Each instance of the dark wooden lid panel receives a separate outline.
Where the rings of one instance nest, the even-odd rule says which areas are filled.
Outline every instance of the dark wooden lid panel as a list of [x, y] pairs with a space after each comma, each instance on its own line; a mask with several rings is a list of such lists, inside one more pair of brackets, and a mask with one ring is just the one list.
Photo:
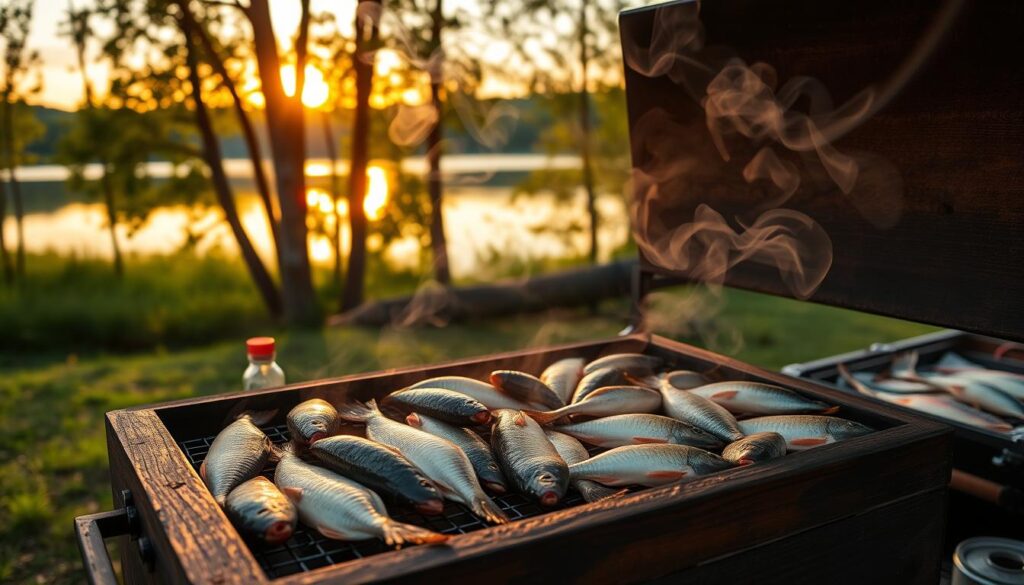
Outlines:
[[[777, 206], [806, 215], [825, 230], [827, 242], [806, 232], [800, 239], [808, 271], [826, 260], [831, 241], [832, 264], [811, 301], [1015, 339], [1024, 339], [1024, 132], [1024, 34], [1024, 4], [1013, 0], [962, 1], [958, 0], [864, 0], [857, 2], [809, 0], [711, 0], [701, 3], [700, 18], [707, 38], [703, 49], [685, 55], [711, 66], [712, 74], [699, 74], [678, 59], [667, 75], [647, 76], [634, 69], [636, 48], [648, 49], [656, 21], [673, 22], [671, 35], [685, 35], [680, 16], [696, 11], [696, 3], [680, 2], [624, 13], [621, 18], [633, 166], [651, 182], [635, 181], [634, 195], [648, 208], [637, 225], [637, 240], [651, 241], [692, 221], [699, 205], [708, 204], [735, 230], [754, 223], [762, 213]], [[946, 14], [951, 24], [930, 56], [888, 104], [833, 142], [835, 150], [857, 162], [858, 176], [851, 191], [843, 193], [814, 150], [795, 153], [771, 138], [751, 139], [735, 134], [724, 139], [731, 159], [724, 161], [712, 138], [704, 109], [688, 93], [682, 80], [688, 80], [699, 98], [729, 55], [775, 67], [778, 90], [797, 75], [817, 78], [838, 107], [871, 86], [881, 102], [896, 70]], [[800, 186], [788, 200], [780, 201], [782, 191], [767, 180], [745, 181], [742, 170], [765, 145], [800, 174]], [[771, 264], [746, 261], [728, 271], [725, 284], [785, 296], [802, 296]], [[685, 279], [699, 278], [701, 265], [685, 265], [680, 254], [658, 258], [641, 250], [642, 260], [649, 270]], [[810, 99], [797, 100], [790, 111], [808, 112]], [[706, 250], [698, 246], [690, 250], [704, 258]]]

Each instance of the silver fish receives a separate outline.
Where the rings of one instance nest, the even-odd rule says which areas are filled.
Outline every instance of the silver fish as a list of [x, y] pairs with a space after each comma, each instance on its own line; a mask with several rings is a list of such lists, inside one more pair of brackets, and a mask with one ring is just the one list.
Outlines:
[[565, 494], [569, 481], [568, 467], [545, 435], [542, 427], [521, 411], [499, 410], [494, 413], [495, 418], [491, 435], [492, 448], [505, 474], [516, 486], [519, 491], [532, 496], [545, 506], [551, 506], [559, 502]]
[[779, 416], [766, 416], [739, 421], [740, 428], [746, 434], [773, 432], [780, 434], [786, 439], [787, 449], [791, 451], [798, 451], [868, 434], [874, 430], [865, 425], [837, 417], [816, 415], [783, 415]]
[[1012, 431], [1012, 426], [998, 418], [966, 405], [945, 394], [921, 394], [880, 392], [865, 384], [855, 374], [851, 374], [844, 365], [840, 364], [838, 368], [840, 373], [846, 382], [860, 393], [936, 416], [969, 425], [998, 432], [1008, 432]]
[[660, 391], [664, 409], [666, 414], [675, 419], [698, 427], [710, 433], [724, 442], [732, 442], [742, 438], [743, 434], [740, 430], [735, 418], [728, 410], [711, 400], [697, 393], [677, 388], [666, 379], [661, 382]]
[[371, 400], [366, 404], [349, 404], [339, 410], [343, 419], [365, 423], [367, 438], [395, 448], [429, 477], [440, 488], [445, 496], [470, 508], [475, 515], [497, 524], [507, 522], [507, 518], [497, 505], [485, 494], [478, 481], [471, 463], [463, 451], [452, 442], [387, 418], [378, 409], [375, 401]]
[[406, 418], [407, 424], [430, 434], [452, 442], [462, 450], [470, 460], [478, 479], [484, 487], [493, 493], [503, 494], [507, 491], [506, 480], [487, 442], [471, 429], [456, 426], [420, 413], [411, 413]]
[[291, 501], [269, 480], [262, 476], [256, 476], [233, 489], [227, 496], [224, 507], [226, 515], [240, 531], [269, 544], [280, 544], [289, 539], [294, 532], [297, 521], [297, 512]]
[[789, 389], [762, 383], [743, 381], [726, 381], [700, 386], [689, 391], [714, 401], [734, 414], [751, 414], [762, 415], [808, 413], [832, 414], [837, 411], [838, 407], [805, 397]]
[[681, 445], [632, 445], [615, 448], [569, 467], [572, 480], [590, 480], [611, 486], [643, 485], [652, 487], [686, 480], [731, 468], [731, 464], [718, 456], [698, 448]]
[[612, 368], [603, 368], [585, 375], [579, 382], [575, 390], [572, 398], [572, 402], [578, 402], [583, 400], [589, 394], [596, 390], [604, 387], [613, 386], [628, 385], [634, 383], [623, 370]]
[[584, 442], [608, 448], [626, 445], [650, 443], [668, 443], [688, 445], [708, 449], [720, 449], [725, 443], [709, 433], [695, 426], [664, 416], [649, 414], [626, 414], [612, 416], [588, 421], [558, 426], [555, 430], [571, 435]]
[[337, 433], [340, 422], [337, 411], [330, 403], [318, 398], [314, 398], [303, 402], [294, 407], [287, 415], [287, 425], [292, 439], [302, 445], [306, 445]]
[[584, 374], [589, 374], [604, 368], [612, 368], [621, 370], [635, 376], [645, 376], [649, 375], [663, 364], [664, 360], [659, 357], [636, 353], [618, 353], [601, 357], [587, 364], [584, 368]]
[[327, 469], [306, 463], [288, 450], [283, 454], [275, 472], [275, 484], [294, 502], [302, 522], [314, 528], [326, 537], [341, 540], [360, 540], [372, 538], [382, 538], [389, 546], [400, 546], [404, 544], [432, 544], [445, 542], [449, 537], [420, 527], [398, 522], [389, 517], [383, 503], [377, 494], [361, 485]]
[[1008, 372], [984, 369], [966, 369], [942, 368], [937, 371], [942, 374], [974, 380], [987, 384], [1011, 396], [1020, 401], [1024, 401], [1024, 376]]
[[874, 391], [893, 393], [911, 394], [932, 393], [943, 392], [942, 389], [934, 385], [926, 383], [892, 378], [881, 377], [870, 372], [855, 372], [852, 375], [857, 381]]
[[502, 392], [491, 384], [470, 378], [459, 376], [444, 376], [427, 379], [409, 386], [408, 390], [423, 388], [439, 388], [453, 391], [469, 396], [481, 403], [489, 409], [524, 409], [539, 405], [530, 405], [514, 398]]
[[223, 506], [230, 491], [261, 472], [271, 457], [273, 446], [270, 440], [256, 425], [265, 424], [274, 416], [275, 412], [262, 412], [258, 413], [243, 413], [216, 436], [200, 468], [200, 474], [218, 504]]
[[419, 412], [458, 425], [487, 425], [492, 417], [487, 407], [478, 401], [464, 394], [446, 389], [422, 387], [421, 388], [401, 390], [388, 395], [381, 401], [384, 408], [396, 408], [404, 414]]
[[523, 402], [537, 404], [541, 404], [550, 409], [558, 408], [564, 405], [564, 401], [549, 387], [539, 379], [527, 373], [513, 370], [498, 370], [491, 373], [490, 380], [491, 384], [505, 393]]
[[763, 433], [756, 433], [742, 438], [726, 446], [722, 455], [724, 459], [736, 465], [746, 465], [781, 457], [786, 454], [786, 439], [781, 435], [774, 432], [765, 432]]
[[926, 382], [943, 388], [959, 401], [995, 414], [1024, 421], [1024, 405], [1012, 396], [998, 389], [988, 382], [975, 377], [937, 374], [923, 375], [916, 371], [918, 356], [916, 352], [908, 352], [894, 358], [892, 369], [894, 377], [907, 380]]
[[589, 394], [582, 400], [552, 411], [541, 412], [535, 411], [526, 411], [528, 415], [541, 424], [547, 424], [570, 415], [582, 415], [594, 417], [600, 417], [618, 414], [643, 413], [653, 413], [658, 411], [662, 404], [662, 397], [658, 392], [649, 388], [637, 386], [609, 386], [597, 390]]
[[568, 404], [571, 400], [576, 387], [583, 375], [585, 360], [581, 358], [566, 358], [555, 362], [547, 367], [540, 376], [540, 380], [546, 384], [558, 395], [563, 404]]
[[[550, 430], [545, 430], [546, 436], [567, 465], [572, 465], [589, 459], [590, 455], [586, 448], [576, 439], [568, 435]], [[617, 495], [622, 492], [586, 479], [570, 480], [570, 485], [579, 492], [587, 502], [594, 502]]]

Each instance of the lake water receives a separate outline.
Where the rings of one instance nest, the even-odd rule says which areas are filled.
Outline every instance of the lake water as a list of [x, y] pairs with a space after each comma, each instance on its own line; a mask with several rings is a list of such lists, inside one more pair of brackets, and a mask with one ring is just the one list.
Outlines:
[[[582, 191], [572, 201], [560, 202], [551, 194], [513, 196], [516, 175], [543, 167], [570, 168], [579, 163], [573, 156], [549, 159], [541, 155], [479, 155], [447, 157], [443, 169], [448, 179], [444, 210], [453, 274], [457, 277], [490, 275], [490, 261], [496, 256], [526, 260], [581, 254], [587, 246], [587, 231], [571, 227], [587, 225]], [[51, 252], [82, 257], [111, 258], [112, 252], [103, 206], [69, 193], [63, 182], [67, 174], [63, 167], [46, 165], [21, 169], [18, 177], [25, 182], [26, 212], [24, 223], [27, 249], [31, 252]], [[125, 254], [140, 256], [173, 253], [187, 244], [189, 229], [202, 235], [196, 247], [201, 254], [216, 249], [237, 254], [237, 248], [218, 208], [171, 206], [157, 208], [143, 227], [130, 235], [126, 226], [119, 226], [120, 243]], [[273, 258], [267, 222], [257, 198], [246, 187], [252, 176], [247, 160], [229, 161], [226, 167], [239, 192], [238, 202], [243, 224], [260, 253], [269, 263]], [[622, 196], [608, 194], [599, 198], [600, 225], [599, 247], [604, 257], [629, 238], [629, 226]], [[392, 266], [417, 268], [425, 255], [418, 240], [409, 238], [393, 241], [383, 253]], [[332, 265], [333, 249], [326, 235], [310, 233], [310, 256], [316, 264]], [[326, 160], [306, 163], [311, 186], [321, 182], [330, 169]], [[425, 161], [419, 157], [405, 160], [403, 169], [414, 174], [426, 171]], [[9, 215], [3, 227], [9, 249], [13, 249], [16, 234], [14, 218]], [[170, 166], [155, 162], [150, 169], [154, 176], [167, 175]], [[342, 221], [342, 248], [347, 252], [349, 239], [346, 220]], [[382, 246], [373, 236], [367, 243], [372, 248]], [[324, 221], [333, 221], [332, 213], [324, 213]], [[95, 176], [99, 169], [87, 169], [87, 175]]]

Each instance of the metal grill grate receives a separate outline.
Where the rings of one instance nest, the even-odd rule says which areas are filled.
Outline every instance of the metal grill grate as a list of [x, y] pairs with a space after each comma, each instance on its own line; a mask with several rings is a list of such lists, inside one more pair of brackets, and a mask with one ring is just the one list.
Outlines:
[[[391, 549], [380, 540], [371, 540], [347, 542], [328, 539], [300, 523], [291, 539], [281, 545], [273, 546], [257, 542], [248, 543], [252, 553], [269, 577], [274, 578], [307, 571], [381, 553]], [[446, 500], [443, 514], [436, 516], [423, 516], [410, 507], [394, 502], [387, 502], [388, 513], [395, 520], [424, 527], [446, 534], [463, 534], [488, 527], [485, 523], [472, 514], [465, 506]], [[517, 493], [491, 497], [512, 521], [532, 517], [546, 512], [575, 506], [584, 503], [582, 497], [571, 489], [557, 507], [542, 508], [536, 503]], [[197, 471], [205, 458], [215, 436], [179, 442], [181, 448]], [[290, 438], [286, 425], [262, 427], [262, 429], [275, 444], [285, 444]], [[264, 471], [264, 475], [272, 479], [275, 465], [271, 463]]]

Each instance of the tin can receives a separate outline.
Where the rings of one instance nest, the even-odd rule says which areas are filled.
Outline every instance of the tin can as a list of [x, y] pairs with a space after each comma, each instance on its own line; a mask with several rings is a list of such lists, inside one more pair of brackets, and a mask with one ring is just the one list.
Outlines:
[[954, 565], [951, 585], [1024, 585], [1024, 542], [1005, 538], [987, 537], [974, 537], [961, 542], [956, 548], [953, 559]]

